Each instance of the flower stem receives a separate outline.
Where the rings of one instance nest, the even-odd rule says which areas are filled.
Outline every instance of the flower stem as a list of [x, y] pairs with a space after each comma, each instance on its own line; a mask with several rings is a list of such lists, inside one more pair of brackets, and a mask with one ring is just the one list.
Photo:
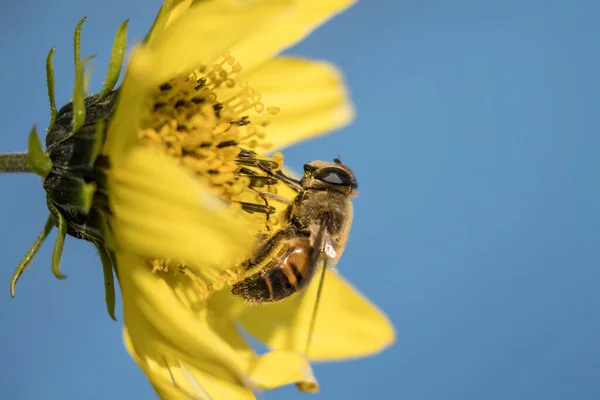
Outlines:
[[8, 153], [0, 154], [0, 173], [11, 172], [32, 172], [28, 164], [26, 151], [21, 153]]

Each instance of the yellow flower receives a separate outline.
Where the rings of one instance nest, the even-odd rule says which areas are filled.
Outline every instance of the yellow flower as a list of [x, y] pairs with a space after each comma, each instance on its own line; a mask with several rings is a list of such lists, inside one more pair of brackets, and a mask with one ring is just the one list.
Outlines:
[[[327, 271], [309, 353], [304, 355], [317, 286], [313, 281], [302, 298], [251, 308], [230, 293], [229, 286], [241, 277], [244, 261], [251, 255], [256, 235], [272, 233], [281, 224], [277, 218], [247, 212], [258, 206], [251, 184], [256, 177], [242, 171], [238, 161], [240, 147], [266, 153], [346, 125], [354, 115], [339, 73], [331, 64], [275, 55], [305, 36], [323, 21], [350, 5], [352, 0], [252, 1], [221, 0], [208, 1], [166, 0], [146, 40], [132, 50], [123, 82], [117, 93], [108, 83], [100, 95], [85, 98], [81, 89], [86, 61], [76, 62], [76, 87], [71, 108], [56, 113], [54, 106], [45, 155], [34, 135], [30, 135], [29, 167], [44, 178], [52, 217], [13, 279], [13, 285], [53, 225], [59, 225], [59, 235], [52, 261], [56, 275], [66, 233], [91, 241], [99, 250], [105, 270], [108, 306], [112, 316], [112, 265], [116, 269], [123, 300], [126, 346], [162, 398], [200, 398], [223, 399], [254, 398], [253, 390], [270, 389], [294, 382], [305, 392], [319, 389], [307, 360], [335, 360], [365, 356], [382, 350], [394, 341], [394, 330], [385, 316], [338, 275]], [[73, 166], [74, 154], [65, 160], [64, 145], [76, 141], [72, 148], [84, 149], [85, 174]], [[266, 344], [272, 350], [259, 357], [247, 342], [239, 326]], [[256, 156], [276, 170], [282, 167], [282, 154]], [[271, 182], [268, 190], [293, 198], [283, 185]], [[59, 198], [64, 188], [77, 188], [64, 198]], [[121, 56], [118, 34], [113, 53]]]
[[[248, 131], [226, 138], [243, 147], [268, 143], [265, 149], [279, 148], [341, 126], [351, 120], [352, 112], [338, 74], [331, 65], [286, 57], [271, 57], [300, 38], [333, 13], [347, 6], [349, 1], [305, 1], [296, 3], [254, 2], [244, 7], [227, 2], [179, 3], [172, 8], [166, 2], [146, 43], [134, 51], [123, 87], [121, 102], [111, 126], [108, 140], [131, 130], [131, 147], [140, 137], [134, 110], [142, 114], [149, 91], [163, 84], [163, 91], [154, 102], [164, 108], [176, 108], [178, 98], [172, 93], [187, 92], [190, 84], [212, 85], [210, 94], [194, 92], [195, 96], [214, 98], [230, 115], [210, 123], [210, 134], [206, 133], [205, 121], [213, 111], [209, 109], [199, 121], [186, 120], [195, 134], [202, 132], [205, 142], [212, 141], [221, 121], [239, 121], [249, 114], [250, 127], [258, 131], [251, 135]], [[158, 393], [165, 397], [175, 396], [173, 382], [187, 394], [201, 396], [205, 391], [212, 398], [235, 398], [251, 395], [239, 382], [249, 387], [272, 388], [291, 382], [300, 382], [303, 390], [315, 390], [317, 385], [302, 358], [317, 287], [313, 283], [300, 303], [295, 299], [260, 307], [247, 307], [224, 288], [205, 298], [198, 276], [211, 267], [197, 260], [194, 282], [170, 274], [152, 275], [142, 261], [124, 257], [118, 263], [135, 272], [120, 277], [125, 309], [126, 327], [125, 335], [128, 348], [150, 378]], [[362, 356], [379, 351], [393, 342], [394, 334], [391, 325], [379, 311], [337, 275], [328, 272], [308, 358], [319, 360], [331, 360]], [[276, 351], [258, 359], [236, 327], [237, 323]], [[142, 130], [141, 141], [180, 157], [179, 148], [158, 139], [155, 129]], [[120, 144], [107, 142], [108, 154], [118, 154]], [[198, 173], [203, 167], [191, 162], [183, 164]], [[148, 213], [132, 202], [139, 211], [139, 219], [147, 218]], [[213, 277], [209, 282], [223, 287], [223, 281]], [[130, 242], [139, 238], [138, 232], [132, 230]], [[240, 198], [227, 193], [219, 193], [230, 200]], [[184, 147], [189, 135], [176, 141]], [[267, 108], [264, 103], [278, 106], [281, 111]], [[217, 159], [229, 161], [226, 155], [218, 154]], [[137, 172], [141, 166], [135, 165], [130, 169]], [[181, 112], [174, 118], [181, 123]], [[128, 210], [126, 214], [133, 215], [136, 210]], [[124, 230], [115, 228], [117, 236]]]

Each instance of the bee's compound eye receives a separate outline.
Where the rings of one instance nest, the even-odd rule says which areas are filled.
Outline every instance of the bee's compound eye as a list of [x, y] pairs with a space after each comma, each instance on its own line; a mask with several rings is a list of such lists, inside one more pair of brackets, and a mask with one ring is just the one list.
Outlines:
[[352, 186], [353, 184], [352, 178], [343, 170], [339, 168], [325, 168], [315, 173], [314, 178], [333, 185], [346, 186]]

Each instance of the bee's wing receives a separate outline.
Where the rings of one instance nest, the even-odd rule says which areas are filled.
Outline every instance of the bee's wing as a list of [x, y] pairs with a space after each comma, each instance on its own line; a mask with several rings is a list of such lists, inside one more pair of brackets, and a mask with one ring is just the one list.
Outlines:
[[[309, 327], [305, 351], [305, 355], [308, 355], [312, 334], [314, 330], [320, 297], [323, 285], [326, 270], [328, 266], [328, 260], [335, 257], [336, 254], [331, 236], [327, 230], [327, 218], [326, 216], [318, 222], [310, 227], [311, 231], [311, 235], [310, 240], [312, 249], [310, 257], [311, 264], [316, 266], [314, 274], [319, 274], [319, 284]], [[303, 301], [307, 291], [303, 290], [296, 300], [299, 302]]]
[[337, 272], [335, 260], [337, 259], [338, 254], [335, 248], [335, 245], [332, 237], [327, 230], [327, 219], [326, 218], [311, 226], [311, 236], [310, 240], [313, 251], [311, 254], [311, 262], [315, 264], [325, 263], [324, 268], [329, 268], [336, 272]]
[[329, 269], [337, 274], [338, 273], [337, 262], [339, 259], [337, 251], [335, 249], [334, 243], [332, 237], [329, 235], [325, 235], [323, 247], [324, 261], [326, 265], [325, 268], [329, 268]]
[[[314, 276], [325, 267], [324, 263], [325, 259], [323, 256], [326, 243], [331, 242], [330, 236], [327, 232], [326, 227], [326, 220], [324, 221], [320, 221], [313, 223], [310, 227], [310, 233], [309, 240], [311, 248], [310, 259], [310, 264], [316, 266], [314, 269]], [[304, 300], [307, 290], [303, 290], [294, 295], [294, 301], [298, 307], [303, 300]]]
[[[296, 293], [293, 299], [294, 302], [296, 307], [300, 307], [300, 304], [303, 302], [308, 291], [308, 285], [305, 289], [300, 291]], [[320, 273], [324, 273], [325, 269], [329, 266], [326, 262], [326, 258], [322, 257], [317, 261], [319, 264], [315, 270], [314, 275], [318, 275]]]

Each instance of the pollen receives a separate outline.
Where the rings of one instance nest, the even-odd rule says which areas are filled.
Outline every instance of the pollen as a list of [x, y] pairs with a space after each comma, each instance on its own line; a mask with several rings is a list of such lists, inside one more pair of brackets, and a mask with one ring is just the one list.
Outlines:
[[[233, 56], [225, 54], [216, 64], [200, 67], [188, 75], [176, 78], [162, 84], [155, 89], [148, 105], [148, 112], [139, 129], [139, 143], [171, 156], [192, 173], [216, 195], [229, 203], [232, 211], [243, 216], [257, 236], [263, 235], [273, 231], [279, 219], [271, 215], [274, 211], [262, 193], [267, 192], [276, 193], [277, 181], [270, 178], [258, 167], [259, 163], [274, 172], [282, 168], [283, 156], [279, 152], [271, 157], [258, 156], [254, 151], [266, 151], [272, 146], [265, 139], [265, 128], [280, 111], [277, 107], [268, 106], [263, 103], [260, 94], [243, 79], [241, 66]], [[155, 260], [150, 263], [155, 273], [182, 273], [191, 279], [198, 289], [199, 294], [207, 296], [212, 292], [237, 279], [243, 270], [242, 262], [237, 266], [221, 266], [222, 275], [199, 276], [184, 265], [174, 265], [168, 260]]]

